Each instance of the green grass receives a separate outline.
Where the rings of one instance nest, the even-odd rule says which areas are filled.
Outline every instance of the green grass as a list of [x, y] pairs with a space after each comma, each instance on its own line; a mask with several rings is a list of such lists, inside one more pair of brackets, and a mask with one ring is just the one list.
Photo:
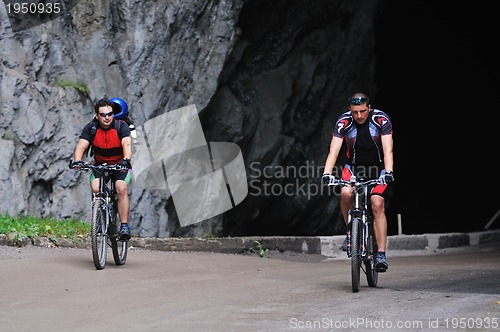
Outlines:
[[254, 241], [254, 246], [248, 250], [252, 253], [256, 253], [261, 257], [268, 257], [268, 251], [267, 247], [265, 250], [259, 241]]
[[81, 81], [74, 82], [74, 81], [65, 80], [61, 80], [57, 83], [59, 87], [66, 88], [73, 88], [79, 91], [84, 94], [88, 95], [89, 91], [86, 85], [86, 84]]
[[37, 218], [32, 216], [12, 217], [5, 215], [0, 216], [0, 234], [16, 233], [16, 237], [19, 242], [22, 238], [47, 237], [53, 240], [59, 237], [63, 237], [73, 239], [78, 236], [87, 236], [91, 231], [91, 225], [82, 221], [74, 219], [63, 220], [59, 220], [52, 218]]

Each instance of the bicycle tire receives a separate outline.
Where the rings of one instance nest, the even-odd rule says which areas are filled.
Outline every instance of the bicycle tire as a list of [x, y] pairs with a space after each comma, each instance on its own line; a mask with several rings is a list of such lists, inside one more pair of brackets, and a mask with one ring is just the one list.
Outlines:
[[115, 238], [111, 240], [111, 247], [113, 250], [113, 259], [115, 260], [115, 264], [118, 265], [124, 265], [127, 260], [128, 245], [128, 241], [121, 241]]
[[378, 279], [378, 273], [375, 268], [375, 257], [378, 251], [372, 223], [369, 224], [368, 247], [368, 258], [364, 261], [366, 273], [367, 280], [369, 287], [377, 287]]
[[117, 238], [118, 234], [118, 226], [120, 223], [118, 216], [117, 210], [118, 208], [117, 204], [117, 200], [114, 200], [113, 204], [113, 208], [110, 217], [111, 222], [110, 224], [110, 228], [108, 232], [110, 238], [113, 257], [114, 261], [116, 265], [124, 265], [126, 262], [128, 250], [128, 241], [121, 241]]
[[93, 206], [92, 215], [91, 241], [93, 261], [95, 266], [97, 270], [101, 270], [105, 268], [107, 255], [107, 241], [108, 237], [106, 231], [103, 231], [105, 227], [106, 217], [105, 212], [102, 201], [98, 199], [94, 201]]
[[111, 241], [112, 251], [115, 264], [118, 265], [124, 265], [126, 262], [128, 250], [128, 241], [120, 241], [115, 237], [111, 239]]
[[359, 292], [360, 280], [361, 259], [360, 254], [360, 226], [361, 222], [359, 218], [353, 218], [351, 221], [351, 268], [352, 290], [354, 292]]

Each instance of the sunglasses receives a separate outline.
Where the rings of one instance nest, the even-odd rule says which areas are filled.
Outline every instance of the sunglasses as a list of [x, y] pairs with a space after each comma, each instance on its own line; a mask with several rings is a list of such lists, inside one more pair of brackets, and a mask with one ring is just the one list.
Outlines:
[[353, 98], [349, 100], [349, 103], [352, 105], [358, 105], [365, 104], [368, 100], [368, 99], [363, 97], [359, 97], [357, 98]]
[[106, 113], [99, 113], [97, 114], [103, 118], [110, 117], [114, 115], [114, 112], [110, 112]]

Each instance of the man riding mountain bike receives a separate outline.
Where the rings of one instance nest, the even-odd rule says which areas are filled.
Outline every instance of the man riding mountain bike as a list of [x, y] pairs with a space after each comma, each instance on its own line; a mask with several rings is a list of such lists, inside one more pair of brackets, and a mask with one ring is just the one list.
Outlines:
[[[393, 136], [392, 123], [388, 115], [380, 110], [371, 108], [369, 99], [366, 94], [359, 92], [349, 98], [349, 110], [340, 115], [335, 125], [329, 151], [324, 168], [323, 181], [327, 184], [334, 182], [335, 178], [332, 174], [344, 141], [346, 142], [347, 163], [344, 165], [341, 178], [348, 181], [353, 175], [367, 179], [374, 179], [379, 178], [379, 183], [370, 190], [370, 199], [374, 222], [374, 231], [378, 247], [378, 251], [375, 262], [375, 268], [377, 272], [384, 272], [389, 268], [386, 257], [387, 227], [387, 219], [385, 213], [385, 202], [392, 194], [392, 188], [391, 184], [394, 180], [393, 171]], [[351, 187], [343, 187], [341, 191], [341, 208], [344, 220], [347, 226], [348, 218], [348, 211], [351, 207], [353, 191]], [[347, 239], [350, 235], [348, 230], [342, 249], [345, 250]]]
[[[118, 234], [119, 240], [126, 241], [130, 239], [131, 235], [128, 221], [130, 210], [130, 202], [128, 194], [128, 186], [131, 180], [131, 166], [132, 146], [129, 126], [125, 121], [115, 119], [114, 116], [122, 113], [122, 104], [105, 99], [98, 100], [94, 107], [95, 111], [95, 118], [83, 128], [73, 154], [73, 159], [72, 168], [79, 169], [85, 164], [82, 160], [86, 152], [91, 147], [93, 151], [94, 164], [119, 164], [125, 167], [128, 171], [120, 172], [116, 171], [110, 173], [111, 180], [115, 182], [115, 186], [118, 198], [118, 213], [120, 217], [121, 223], [120, 229]], [[90, 177], [90, 184], [92, 192], [96, 194], [99, 190], [99, 178], [93, 172]]]

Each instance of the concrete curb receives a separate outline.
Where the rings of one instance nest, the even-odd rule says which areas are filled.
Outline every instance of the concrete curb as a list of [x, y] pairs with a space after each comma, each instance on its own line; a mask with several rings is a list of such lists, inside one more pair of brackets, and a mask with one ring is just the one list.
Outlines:
[[[197, 251], [229, 253], [241, 253], [251, 250], [255, 251], [262, 250], [286, 251], [309, 254], [320, 254], [326, 257], [344, 257], [345, 253], [340, 248], [345, 236], [341, 235], [333, 236], [305, 237], [296, 236], [236, 237], [214, 238], [133, 238], [129, 241], [131, 246], [139, 248], [164, 251]], [[431, 252], [440, 249], [468, 246], [493, 242], [500, 242], [500, 230], [493, 230], [489, 231], [465, 233], [452, 233], [412, 235], [397, 235], [388, 237], [388, 251], [427, 251]]]
[[241, 253], [251, 250], [255, 251], [262, 250], [266, 250], [288, 251], [300, 253], [317, 254], [321, 254], [321, 242], [319, 237], [291, 237], [270, 236], [266, 237], [235, 237], [211, 238], [132, 238], [129, 243], [133, 247], [155, 250], [168, 251], [203, 251], [227, 253]]
[[[161, 238], [133, 237], [129, 243], [131, 247], [161, 251], [187, 251], [233, 253], [241, 253], [249, 251], [258, 252], [262, 250], [311, 254], [319, 254], [330, 258], [345, 257], [345, 252], [341, 251], [340, 247], [345, 237], [344, 235], [303, 237], [298, 236], [234, 237], [212, 238]], [[417, 235], [404, 235], [388, 236], [387, 251], [426, 251], [430, 252], [440, 249], [469, 246], [493, 242], [500, 242], [500, 229], [479, 232], [463, 233], [433, 233]], [[32, 239], [24, 238], [22, 242], [14, 241], [15, 235], [8, 235], [0, 234], [0, 245], [19, 246], [33, 245], [47, 247], [65, 247], [90, 248], [90, 240], [81, 238], [75, 240], [38, 238]]]
[[[458, 247], [475, 245], [493, 242], [500, 242], [500, 230], [488, 230], [490, 231], [463, 233], [432, 233], [417, 235], [402, 235], [388, 236], [387, 247], [387, 251], [410, 251], [414, 250], [423, 251], [434, 251], [440, 249], [453, 248]], [[321, 254], [328, 257], [336, 257], [342, 252], [339, 248], [344, 240], [345, 236], [335, 236], [331, 237], [322, 237], [322, 247]]]

